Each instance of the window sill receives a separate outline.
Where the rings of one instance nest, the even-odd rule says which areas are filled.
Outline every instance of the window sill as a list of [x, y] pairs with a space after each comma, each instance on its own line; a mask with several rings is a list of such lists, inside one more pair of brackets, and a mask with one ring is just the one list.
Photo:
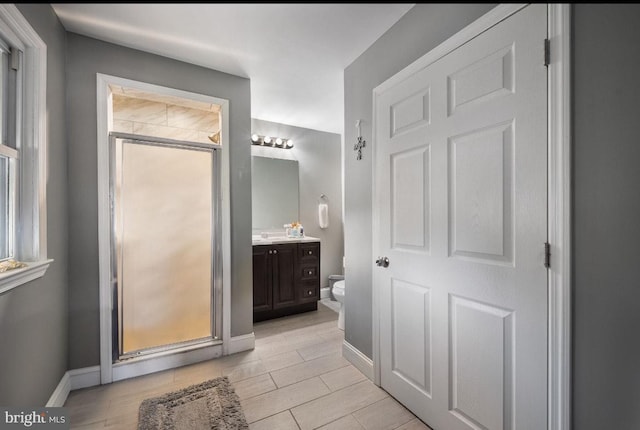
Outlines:
[[0, 274], [0, 295], [1, 295], [19, 286], [43, 276], [53, 260], [49, 259], [35, 262], [25, 262], [27, 267], [19, 269], [10, 270]]

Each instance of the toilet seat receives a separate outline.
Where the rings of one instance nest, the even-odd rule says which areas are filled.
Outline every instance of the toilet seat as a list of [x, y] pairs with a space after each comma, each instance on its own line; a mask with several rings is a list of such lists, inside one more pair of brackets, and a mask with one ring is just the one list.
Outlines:
[[345, 281], [343, 280], [339, 280], [341, 281], [338, 281], [334, 284], [333, 289], [334, 296], [338, 295], [342, 297], [344, 297], [345, 287]]

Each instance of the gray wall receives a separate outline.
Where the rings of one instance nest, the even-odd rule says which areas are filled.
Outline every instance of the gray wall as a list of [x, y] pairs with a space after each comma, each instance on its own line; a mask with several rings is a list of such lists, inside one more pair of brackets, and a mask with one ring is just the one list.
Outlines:
[[250, 82], [246, 79], [178, 61], [100, 41], [72, 33], [67, 33], [67, 86], [69, 145], [68, 173], [69, 179], [69, 222], [72, 227], [69, 232], [69, 258], [73, 263], [69, 268], [69, 368], [80, 368], [99, 364], [99, 281], [98, 242], [96, 112], [96, 74], [101, 73], [222, 98], [230, 100], [230, 155], [232, 279], [231, 292], [231, 333], [235, 336], [252, 332], [251, 202], [250, 137]]
[[65, 117], [65, 32], [50, 6], [45, 4], [17, 5], [20, 11], [47, 45], [47, 88], [48, 136], [47, 227], [48, 257], [55, 260], [43, 278], [31, 282], [0, 296], [0, 405], [6, 406], [45, 405], [67, 369], [67, 198], [66, 158], [67, 152]]
[[[345, 280], [348, 292], [345, 297], [345, 340], [369, 357], [372, 358], [372, 238], [372, 149], [371, 145], [372, 103], [372, 91], [377, 86], [494, 7], [494, 4], [417, 4], [346, 69], [344, 75], [345, 109], [345, 251], [346, 260]], [[362, 120], [362, 134], [368, 145], [364, 148], [362, 160], [357, 161], [352, 149], [357, 137], [355, 125], [357, 119]]]
[[[344, 251], [344, 242], [342, 218], [341, 142], [341, 136], [337, 134], [290, 126], [256, 119], [252, 119], [252, 132], [261, 135], [277, 136], [293, 139], [294, 147], [289, 150], [270, 148], [260, 148], [268, 151], [260, 151], [265, 154], [272, 153], [274, 157], [289, 152], [288, 156], [299, 161], [299, 191], [300, 221], [304, 227], [305, 235], [321, 238], [321, 286], [328, 286], [328, 276], [332, 274], [343, 274], [342, 259]], [[318, 200], [321, 194], [325, 194], [329, 200], [329, 228], [321, 229], [318, 224]]]
[[637, 43], [640, 39], [640, 5], [573, 5], [573, 77], [574, 247], [574, 289], [573, 428], [582, 430], [601, 429], [640, 429], [640, 304], [640, 170], [640, 128], [638, 102], [640, 98], [640, 50]]

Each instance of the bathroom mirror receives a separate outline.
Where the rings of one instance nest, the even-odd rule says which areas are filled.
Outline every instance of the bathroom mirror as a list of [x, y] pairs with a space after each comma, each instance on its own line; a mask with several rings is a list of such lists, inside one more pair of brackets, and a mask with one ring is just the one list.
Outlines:
[[258, 156], [252, 156], [252, 228], [255, 234], [268, 230], [282, 230], [284, 224], [299, 220], [299, 206], [298, 161], [294, 160], [270, 158]]

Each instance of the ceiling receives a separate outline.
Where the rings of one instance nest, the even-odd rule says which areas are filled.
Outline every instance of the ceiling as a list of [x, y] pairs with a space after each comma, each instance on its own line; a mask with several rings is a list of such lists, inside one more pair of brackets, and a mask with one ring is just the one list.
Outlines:
[[251, 79], [252, 118], [342, 134], [344, 105], [343, 70], [406, 13], [414, 4], [156, 4], [96, 4], [68, 3], [51, 5], [67, 31], [142, 50]]

